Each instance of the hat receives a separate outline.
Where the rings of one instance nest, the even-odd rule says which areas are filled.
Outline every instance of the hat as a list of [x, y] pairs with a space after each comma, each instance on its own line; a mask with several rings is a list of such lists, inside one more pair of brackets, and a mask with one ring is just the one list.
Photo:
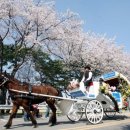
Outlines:
[[99, 82], [103, 82], [104, 80], [105, 79], [101, 78], [100, 77]]
[[91, 69], [90, 65], [88, 65], [83, 68], [86, 69], [91, 70]]

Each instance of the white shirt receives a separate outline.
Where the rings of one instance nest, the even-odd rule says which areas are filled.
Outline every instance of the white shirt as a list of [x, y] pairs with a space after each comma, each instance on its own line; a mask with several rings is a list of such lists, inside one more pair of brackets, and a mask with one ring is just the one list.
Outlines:
[[81, 81], [82, 83], [84, 80], [87, 81], [91, 79], [92, 77], [92, 72], [89, 72], [88, 78], [85, 80], [85, 77], [84, 75]]

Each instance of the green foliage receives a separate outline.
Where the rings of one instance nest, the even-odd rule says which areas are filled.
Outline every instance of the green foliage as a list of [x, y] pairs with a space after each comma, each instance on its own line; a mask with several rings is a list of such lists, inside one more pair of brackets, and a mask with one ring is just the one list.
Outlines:
[[11, 45], [4, 45], [3, 50], [3, 63], [1, 64], [6, 65], [7, 65], [7, 62], [10, 62], [12, 65], [14, 69], [13, 70], [11, 74], [13, 76], [15, 76], [15, 74], [23, 63], [24, 63], [31, 54], [32, 52], [32, 48], [28, 48], [25, 46], [19, 45], [15, 45], [9, 44]]
[[67, 74], [68, 72], [64, 69], [65, 67], [63, 63], [62, 62], [62, 61], [51, 58], [49, 55], [43, 52], [39, 49], [38, 51], [33, 51], [32, 55], [33, 57], [33, 59], [35, 63], [35, 67], [36, 71], [38, 71], [40, 74], [41, 78], [41, 82], [48, 83], [52, 85], [57, 87], [60, 86], [66, 86], [68, 83], [68, 78], [70, 78], [66, 76], [69, 74]]
[[3, 64], [6, 65], [8, 61], [9, 63], [9, 61], [12, 62], [13, 62], [14, 56], [14, 51], [12, 47], [12, 45], [4, 45], [3, 52]]
[[4, 65], [6, 65], [8, 61], [9, 62], [13, 64], [14, 68], [16, 68], [18, 69], [14, 70], [16, 73], [19, 68], [16, 66], [19, 66], [19, 64], [25, 61], [26, 57], [34, 58], [33, 59], [33, 60], [35, 64], [35, 68], [37, 72], [39, 72], [41, 78], [41, 82], [52, 84], [52, 85], [57, 87], [62, 86], [67, 87], [68, 83], [73, 79], [80, 79], [82, 77], [81, 74], [80, 70], [78, 68], [80, 67], [77, 67], [77, 63], [73, 63], [72, 65], [68, 66], [67, 66], [60, 60], [58, 60], [53, 57], [52, 57], [46, 53], [44, 53], [41, 49], [37, 50], [34, 50], [29, 48], [25, 48], [17, 45], [18, 46], [12, 45], [4, 45], [4, 55], [3, 60]]
[[12, 45], [4, 45], [3, 52], [3, 63], [4, 65], [8, 63], [6, 62], [10, 62], [16, 64], [17, 62], [21, 62], [28, 54], [29, 56], [30, 50], [29, 48], [20, 48], [20, 46], [16, 45], [18, 46]]
[[128, 81], [126, 81], [122, 78], [119, 77], [119, 88], [121, 92], [121, 93], [126, 100], [128, 96], [129, 98], [130, 94], [130, 85], [126, 82]]
[[101, 75], [102, 74], [100, 70], [96, 69], [94, 70], [93, 71], [93, 77], [97, 77]]

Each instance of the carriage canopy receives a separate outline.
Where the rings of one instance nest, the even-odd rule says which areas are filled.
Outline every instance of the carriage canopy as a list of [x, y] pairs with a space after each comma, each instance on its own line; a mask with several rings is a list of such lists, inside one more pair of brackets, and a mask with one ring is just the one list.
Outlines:
[[[125, 85], [123, 84], [127, 85], [130, 85], [130, 81], [126, 78], [128, 77], [126, 77], [122, 74], [118, 72], [114, 71], [110, 72], [109, 72], [102, 75], [101, 78], [107, 83], [113, 86], [116, 86], [120, 84]], [[124, 87], [125, 87], [125, 86], [124, 85]]]
[[130, 96], [130, 81], [126, 78], [128, 77], [126, 77], [122, 74], [118, 72], [114, 71], [110, 72], [107, 73], [102, 75], [101, 78], [107, 83], [111, 86], [116, 86], [117, 87], [117, 91], [118, 89], [121, 93], [123, 98], [126, 99]]

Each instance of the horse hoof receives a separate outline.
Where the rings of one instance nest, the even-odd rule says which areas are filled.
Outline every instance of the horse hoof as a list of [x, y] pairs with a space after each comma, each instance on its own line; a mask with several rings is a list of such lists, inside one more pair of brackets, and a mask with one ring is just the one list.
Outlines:
[[38, 126], [39, 125], [34, 125], [33, 128], [37, 128]]
[[4, 129], [9, 129], [11, 127], [8, 125], [4, 125], [4, 127], [3, 125]]
[[56, 125], [56, 123], [52, 123], [48, 125], [51, 126], [49, 127]]
[[10, 129], [10, 127], [3, 127], [3, 129]]

